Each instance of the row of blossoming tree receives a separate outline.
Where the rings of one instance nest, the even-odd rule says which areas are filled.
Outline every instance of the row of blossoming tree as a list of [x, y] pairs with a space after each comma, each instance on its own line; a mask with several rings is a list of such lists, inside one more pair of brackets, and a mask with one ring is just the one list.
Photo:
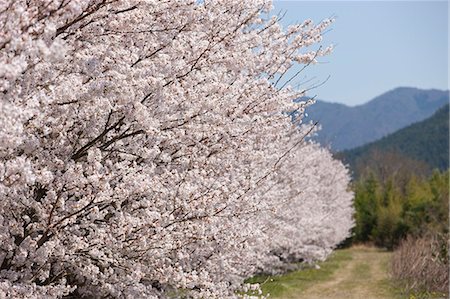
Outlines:
[[[288, 87], [288, 70], [295, 65], [308, 65], [330, 50], [317, 46], [330, 21], [313, 24], [310, 20], [283, 30], [277, 17], [268, 17], [271, 4], [264, 0], [183, 1], [95, 0], [8, 0], [0, 2], [0, 90], [0, 298], [159, 298], [163, 297], [234, 298], [247, 288], [243, 281], [254, 273], [279, 271], [291, 261], [312, 261], [325, 258], [338, 243], [347, 237], [352, 224], [352, 195], [347, 188], [349, 178], [344, 166], [332, 158], [328, 151], [304, 140], [311, 128], [298, 123], [308, 102], [293, 102], [305, 93]], [[300, 116], [293, 122], [288, 111]]]

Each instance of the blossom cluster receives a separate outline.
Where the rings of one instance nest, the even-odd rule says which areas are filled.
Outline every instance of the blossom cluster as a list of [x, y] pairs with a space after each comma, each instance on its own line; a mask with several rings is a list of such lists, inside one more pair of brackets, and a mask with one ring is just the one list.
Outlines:
[[[330, 51], [316, 46], [330, 21], [326, 20], [317, 25], [310, 21], [283, 29], [277, 17], [270, 17], [271, 2], [265, 1], [218, 0], [210, 1], [177, 0], [9, 0], [0, 2], [0, 90], [0, 297], [13, 298], [109, 297], [120, 298], [234, 298], [242, 294], [244, 279], [258, 272], [275, 272], [291, 261], [324, 259], [336, 245], [347, 237], [352, 224], [352, 194], [347, 189], [349, 178], [345, 167], [333, 159], [328, 151], [304, 139], [311, 128], [299, 124], [304, 109], [311, 102], [294, 102], [305, 93], [280, 84], [295, 64], [309, 65]], [[297, 111], [298, 122], [292, 122], [289, 112]]]

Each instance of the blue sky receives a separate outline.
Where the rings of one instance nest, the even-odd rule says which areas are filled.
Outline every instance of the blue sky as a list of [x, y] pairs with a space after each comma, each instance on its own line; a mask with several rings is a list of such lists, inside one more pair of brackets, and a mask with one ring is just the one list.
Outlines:
[[323, 45], [334, 44], [336, 48], [331, 55], [320, 59], [321, 63], [310, 67], [298, 78], [297, 83], [312, 79], [305, 87], [312, 83], [324, 81], [330, 74], [330, 79], [323, 85], [313, 90], [309, 94], [330, 102], [338, 102], [353, 106], [364, 103], [389, 90], [401, 86], [424, 88], [448, 89], [448, 1], [294, 1], [274, 0], [274, 13], [287, 13], [281, 23], [286, 26], [309, 18], [316, 22], [331, 16], [336, 18], [331, 30], [324, 37]]

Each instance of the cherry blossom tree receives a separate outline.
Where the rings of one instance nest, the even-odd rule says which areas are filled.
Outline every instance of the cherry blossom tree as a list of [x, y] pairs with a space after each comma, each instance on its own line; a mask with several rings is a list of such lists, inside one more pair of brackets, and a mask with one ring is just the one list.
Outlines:
[[[276, 272], [284, 269], [289, 263], [301, 261], [311, 262], [325, 259], [336, 245], [349, 236], [348, 232], [353, 226], [353, 220], [351, 216], [353, 212], [352, 202], [353, 194], [348, 189], [348, 173], [344, 166], [338, 161], [333, 159], [331, 153], [313, 143], [307, 143], [297, 150], [289, 154], [289, 158], [280, 171], [284, 172], [282, 176], [283, 180], [270, 196], [276, 198], [283, 194], [284, 202], [280, 202], [275, 213], [267, 215], [268, 219], [267, 223], [271, 231], [270, 235], [274, 236], [266, 247], [270, 249], [271, 254], [267, 255], [267, 264], [264, 269], [269, 272]], [[298, 175], [292, 175], [292, 169], [298, 170]]]
[[[321, 35], [329, 24], [329, 19], [315, 25], [311, 20], [283, 29], [276, 16], [270, 17], [271, 4], [267, 1], [214, 1], [14, 0], [0, 1], [0, 90], [0, 197], [0, 297], [14, 298], [26, 296], [36, 298], [83, 297], [152, 298], [183, 296], [201, 298], [233, 298], [246, 277], [262, 270], [266, 271], [292, 259], [314, 260], [324, 258], [332, 248], [346, 237], [351, 226], [351, 194], [347, 190], [348, 176], [344, 167], [332, 158], [328, 152], [304, 140], [309, 130], [299, 126], [304, 108], [312, 102], [293, 102], [306, 92], [292, 89], [284, 78], [293, 65], [302, 64], [306, 67], [331, 50], [320, 47]], [[299, 122], [291, 122], [289, 112], [298, 111]]]

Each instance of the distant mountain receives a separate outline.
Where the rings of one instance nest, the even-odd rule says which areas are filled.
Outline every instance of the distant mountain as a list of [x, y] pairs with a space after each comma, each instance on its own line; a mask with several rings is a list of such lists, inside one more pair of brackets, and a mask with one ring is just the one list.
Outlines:
[[379, 140], [357, 148], [339, 153], [336, 156], [348, 164], [353, 171], [357, 173], [357, 166], [366, 165], [370, 163], [374, 158], [374, 153], [379, 156], [387, 157], [388, 153], [394, 153], [399, 157], [404, 157], [408, 159], [426, 163], [430, 169], [438, 168], [444, 170], [449, 169], [449, 106], [448, 104], [438, 110], [434, 115], [427, 119], [409, 126], [387, 136]]
[[305, 110], [308, 115], [305, 120], [309, 120], [318, 121], [322, 128], [314, 139], [318, 141], [323, 145], [330, 147], [332, 151], [340, 151], [357, 147], [378, 139], [407, 126], [411, 124], [425, 119], [429, 117], [441, 107], [449, 102], [449, 95], [448, 91], [435, 90], [425, 90], [401, 87], [388, 92], [379, 96], [365, 104], [353, 107], [351, 107], [341, 104], [324, 102], [320, 100]]

